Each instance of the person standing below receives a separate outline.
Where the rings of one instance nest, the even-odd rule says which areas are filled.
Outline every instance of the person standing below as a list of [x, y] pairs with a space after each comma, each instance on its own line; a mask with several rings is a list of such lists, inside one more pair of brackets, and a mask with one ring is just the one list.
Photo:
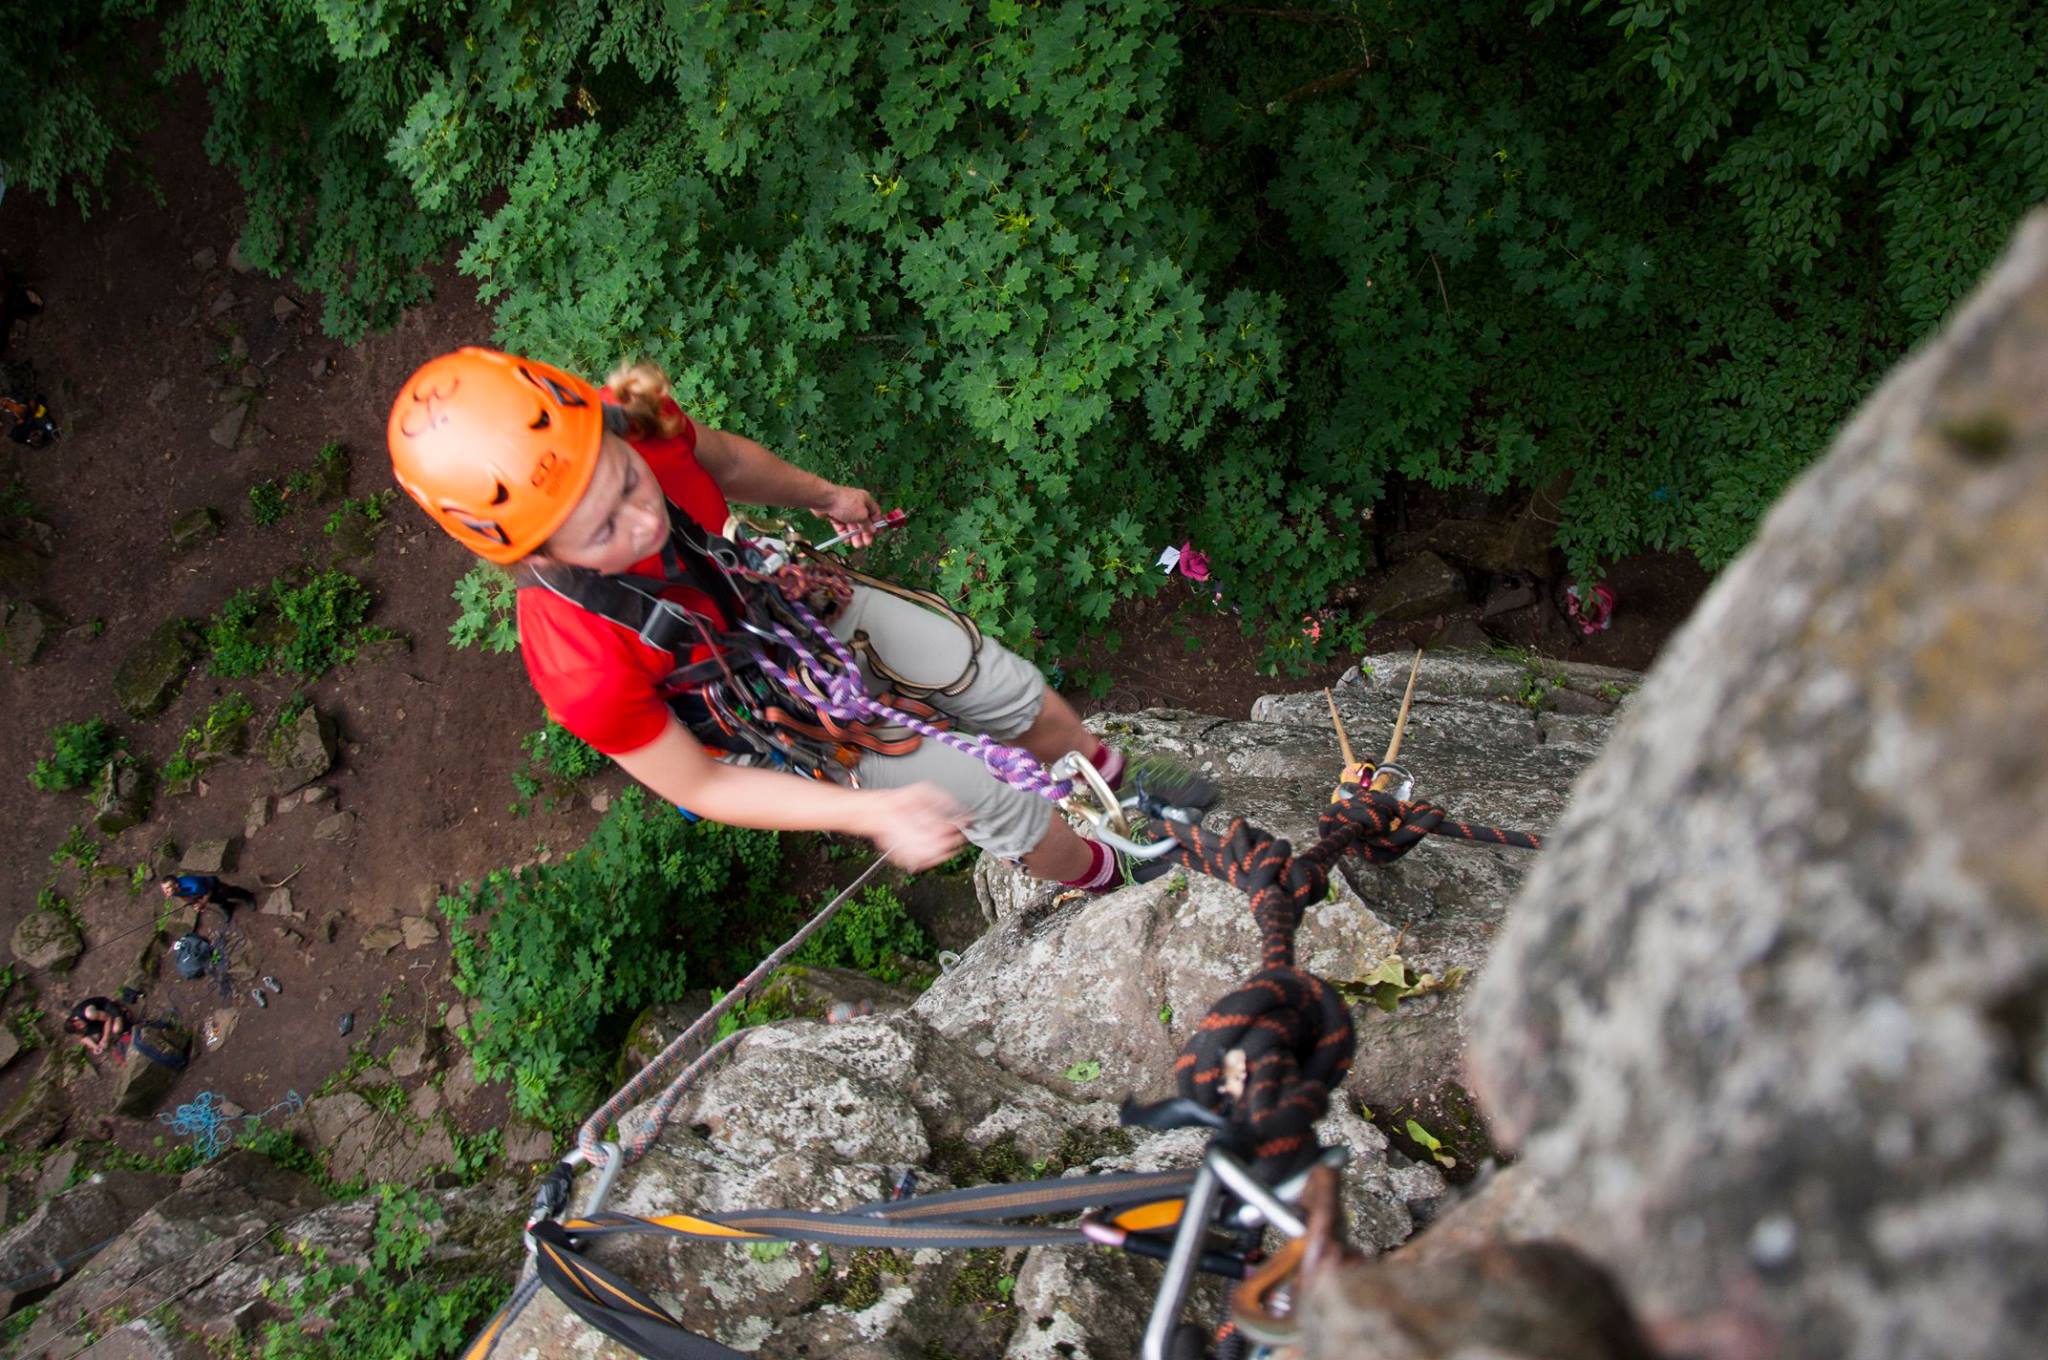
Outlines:
[[256, 903], [254, 896], [249, 890], [222, 881], [217, 876], [205, 874], [184, 874], [163, 878], [159, 884], [165, 898], [177, 898], [191, 903], [194, 908], [193, 931], [198, 931], [206, 905], [212, 904], [231, 922], [235, 908]]

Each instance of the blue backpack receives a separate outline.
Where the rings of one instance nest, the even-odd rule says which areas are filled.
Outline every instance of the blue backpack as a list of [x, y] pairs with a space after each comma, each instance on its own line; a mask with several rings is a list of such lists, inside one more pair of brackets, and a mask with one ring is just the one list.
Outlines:
[[189, 932], [175, 940], [172, 949], [172, 957], [180, 976], [187, 980], [196, 980], [206, 977], [216, 952], [208, 940], [195, 932]]

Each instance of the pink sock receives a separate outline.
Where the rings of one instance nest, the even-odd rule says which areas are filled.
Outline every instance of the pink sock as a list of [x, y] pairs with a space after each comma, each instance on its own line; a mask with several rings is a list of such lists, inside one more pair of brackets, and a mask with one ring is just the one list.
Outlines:
[[1062, 886], [1081, 889], [1096, 893], [1107, 892], [1117, 885], [1118, 874], [1116, 858], [1108, 848], [1099, 842], [1090, 840], [1085, 842], [1091, 851], [1090, 867], [1075, 879], [1062, 881]]
[[1119, 790], [1125, 772], [1126, 764], [1123, 753], [1103, 742], [1090, 760], [1112, 790]]

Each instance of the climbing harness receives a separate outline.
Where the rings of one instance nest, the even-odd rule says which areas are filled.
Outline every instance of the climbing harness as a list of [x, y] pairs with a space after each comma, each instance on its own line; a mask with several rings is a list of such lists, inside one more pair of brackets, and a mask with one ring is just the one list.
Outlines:
[[[1170, 833], [1162, 842], [1135, 847], [1163, 862], [1210, 875], [1247, 892], [1262, 946], [1261, 968], [1205, 1015], [1174, 1065], [1179, 1095], [1150, 1105], [1125, 1100], [1120, 1116], [1126, 1127], [1209, 1129], [1212, 1135], [1199, 1166], [1186, 1171], [1098, 1174], [914, 1195], [907, 1174], [890, 1197], [838, 1212], [762, 1209], [636, 1217], [604, 1209], [619, 1170], [646, 1153], [684, 1093], [743, 1039], [736, 1033], [692, 1057], [718, 1020], [824, 925], [885, 861], [879, 859], [664, 1050], [580, 1128], [575, 1149], [543, 1179], [525, 1230], [534, 1268], [464, 1352], [465, 1360], [488, 1360], [513, 1321], [543, 1286], [593, 1327], [651, 1360], [738, 1360], [739, 1353], [691, 1332], [647, 1292], [593, 1263], [585, 1254], [611, 1237], [645, 1234], [721, 1242], [786, 1241], [907, 1249], [1095, 1245], [1165, 1262], [1140, 1347], [1142, 1360], [1196, 1360], [1215, 1342], [1220, 1356], [1291, 1340], [1290, 1295], [1318, 1211], [1303, 1204], [1319, 1195], [1327, 1237], [1331, 1178], [1349, 1157], [1346, 1148], [1318, 1146], [1313, 1130], [1350, 1065], [1355, 1041], [1348, 1005], [1332, 986], [1296, 964], [1295, 936], [1309, 907], [1326, 899], [1329, 869], [1347, 853], [1388, 865], [1431, 835], [1529, 849], [1541, 846], [1535, 835], [1447, 819], [1441, 808], [1407, 797], [1412, 778], [1395, 764], [1413, 697], [1419, 654], [1386, 757], [1375, 764], [1357, 761], [1331, 701], [1344, 766], [1335, 796], [1319, 812], [1317, 842], [1301, 851], [1238, 818], [1219, 835], [1203, 830], [1195, 816], [1169, 816], [1156, 799], [1117, 800], [1104, 786], [1096, 793], [1104, 816], [1132, 801]], [[1236, 1281], [1228, 1316], [1213, 1333], [1182, 1318], [1197, 1272]], [[603, 1137], [675, 1067], [686, 1062], [622, 1145]], [[600, 1168], [596, 1189], [580, 1216], [564, 1217], [578, 1166]], [[1287, 1240], [1273, 1255], [1261, 1251], [1269, 1227]], [[1081, 1212], [1071, 1227], [1043, 1220]]]
[[[827, 560], [780, 525], [735, 519], [726, 526], [736, 537], [710, 535], [669, 501], [670, 534], [660, 552], [661, 576], [611, 575], [555, 566], [526, 569], [525, 580], [633, 632], [644, 644], [674, 657], [676, 666], [661, 686], [674, 712], [706, 746], [739, 763], [774, 765], [818, 778], [835, 769], [850, 784], [862, 752], [905, 755], [925, 739], [937, 741], [980, 759], [991, 773], [1016, 787], [1057, 800], [1072, 790], [1027, 753], [982, 736], [953, 733], [926, 699], [956, 695], [974, 682], [982, 636], [973, 623], [934, 594], [906, 590]], [[969, 660], [960, 675], [942, 686], [916, 686], [881, 662], [862, 633], [850, 645], [835, 636], [816, 610], [833, 611], [849, 600], [856, 584], [884, 591], [940, 613], [960, 627], [969, 640]], [[664, 596], [668, 587], [688, 586], [711, 600], [731, 627]], [[868, 695], [860, 666], [862, 658], [892, 689], [886, 698]], [[902, 522], [901, 512], [891, 512], [876, 527]]]

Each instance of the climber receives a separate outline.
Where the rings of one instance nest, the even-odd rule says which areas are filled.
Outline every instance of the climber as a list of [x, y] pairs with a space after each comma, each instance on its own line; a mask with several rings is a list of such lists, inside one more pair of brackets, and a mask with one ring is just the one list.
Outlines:
[[[1118, 882], [1115, 854], [1056, 818], [1051, 801], [994, 777], [983, 762], [940, 743], [831, 723], [818, 703], [784, 685], [759, 639], [773, 637], [773, 587], [746, 571], [725, 533], [729, 497], [811, 511], [862, 547], [881, 509], [868, 490], [831, 483], [784, 461], [750, 439], [694, 423], [673, 400], [666, 375], [649, 364], [621, 366], [603, 389], [541, 362], [470, 347], [428, 362], [404, 385], [389, 416], [388, 435], [397, 483], [451, 536], [484, 559], [516, 570], [520, 643], [529, 675], [551, 716], [667, 801], [718, 821], [764, 829], [840, 831], [865, 837], [909, 869], [943, 861], [964, 838], [1042, 878], [1101, 892]], [[963, 725], [1047, 761], [1078, 751], [1115, 787], [1124, 773], [1123, 755], [1099, 741], [1030, 665], [924, 596], [814, 565], [798, 587], [826, 618], [833, 636], [860, 654], [862, 682], [872, 694], [884, 681]], [[798, 782], [764, 765], [809, 774]]]

